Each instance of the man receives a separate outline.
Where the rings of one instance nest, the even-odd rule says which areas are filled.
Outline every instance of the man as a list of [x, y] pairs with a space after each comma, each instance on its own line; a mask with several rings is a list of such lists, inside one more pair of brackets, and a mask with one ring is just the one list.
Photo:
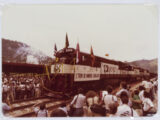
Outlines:
[[104, 98], [107, 94], [108, 96], [108, 91], [104, 90], [102, 91], [100, 91], [100, 96], [99, 94], [100, 98], [100, 104], [103, 104], [104, 102]]
[[78, 117], [83, 116], [84, 112], [83, 107], [85, 103], [86, 99], [86, 97], [82, 94], [83, 92], [84, 91], [80, 88], [78, 91], [79, 94], [74, 96], [73, 100], [72, 101], [70, 106], [73, 106], [74, 110], [72, 116], [74, 116]]
[[120, 88], [120, 92], [119, 90], [116, 94], [117, 97], [120, 97], [122, 92], [127, 92], [125, 93], [129, 96], [128, 97], [130, 96], [128, 89], [127, 91], [127, 84], [124, 82], [122, 82]]
[[143, 116], [147, 116], [151, 114], [155, 114], [156, 111], [154, 111], [156, 110], [152, 111], [152, 108], [154, 108], [154, 105], [151, 99], [150, 98], [150, 93], [149, 93], [146, 91], [144, 91], [144, 98], [142, 102], [143, 106]]
[[111, 104], [115, 104], [118, 103], [117, 97], [111, 94], [112, 92], [112, 87], [110, 86], [107, 87], [108, 94], [104, 97], [104, 100], [106, 111], [110, 112], [108, 111], [110, 111], [109, 106], [111, 106]]
[[121, 97], [122, 104], [119, 106], [118, 106], [116, 114], [116, 116], [118, 116], [123, 117], [121, 116], [126, 117], [124, 116], [128, 117], [132, 117], [137, 116], [139, 115], [135, 112], [137, 111], [135, 111], [128, 105], [129, 98], [126, 92], [123, 91], [121, 94], [120, 99]]
[[144, 94], [145, 88], [143, 86], [139, 86], [139, 97], [142, 102], [144, 99]]
[[[119, 90], [116, 94], [117, 97], [120, 97], [123, 91], [124, 92], [127, 94], [128, 98], [129, 98], [130, 98], [130, 94], [128, 90], [127, 89], [127, 84], [124, 82], [122, 82], [120, 88], [120, 92]], [[132, 101], [129, 99], [128, 101], [128, 105], [131, 106], [132, 106]], [[121, 100], [120, 103], [121, 104], [122, 104]]]
[[25, 93], [26, 89], [25, 84], [22, 83], [19, 85], [20, 89], [20, 99], [24, 99], [25, 97]]
[[35, 86], [35, 97], [40, 97], [40, 91], [41, 93], [40, 88], [40, 84], [38, 82]]

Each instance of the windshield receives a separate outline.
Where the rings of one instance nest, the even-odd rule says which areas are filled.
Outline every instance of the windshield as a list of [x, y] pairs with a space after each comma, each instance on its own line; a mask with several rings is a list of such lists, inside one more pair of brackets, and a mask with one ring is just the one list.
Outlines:
[[70, 64], [74, 64], [74, 61], [75, 59], [71, 57], [62, 57], [60, 58], [56, 58], [55, 62], [57, 63]]

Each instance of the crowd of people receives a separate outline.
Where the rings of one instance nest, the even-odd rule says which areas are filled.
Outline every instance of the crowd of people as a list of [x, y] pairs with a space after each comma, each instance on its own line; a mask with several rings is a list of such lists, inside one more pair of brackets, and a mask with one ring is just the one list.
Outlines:
[[30, 74], [19, 74], [7, 75], [3, 73], [2, 76], [2, 97], [3, 101], [4, 101], [9, 104], [15, 101], [16, 100], [24, 100], [29, 98], [33, 98], [40, 97], [42, 92], [41, 79], [44, 79], [43, 76], [38, 76]]
[[143, 80], [141, 84], [135, 89], [131, 89], [125, 82], [122, 82], [117, 92], [113, 94], [113, 90], [112, 86], [107, 86], [107, 89], [99, 92], [98, 93], [94, 91], [89, 91], [84, 95], [82, 89], [79, 89], [79, 93], [76, 95], [74, 97], [70, 104], [61, 106], [53, 111], [52, 112], [50, 116], [53, 117], [62, 117], [71, 116], [76, 117], [87, 116], [85, 117], [102, 116], [114, 117], [119, 116], [119, 117], [126, 116], [130, 117], [145, 116], [151, 116], [157, 112], [157, 91], [158, 83], [157, 79], [153, 79], [150, 81]]
[[[107, 87], [106, 85], [106, 90], [96, 91], [90, 90], [86, 93], [84, 93], [83, 89], [79, 88], [78, 90], [78, 94], [73, 97], [72, 101], [68, 104], [63, 103], [61, 106], [53, 110], [49, 116], [49, 114], [45, 104], [43, 103], [38, 103], [33, 106], [33, 110], [35, 113], [37, 117], [68, 117], [66, 116], [75, 117], [79, 117], [86, 116], [84, 117], [105, 116], [109, 117], [124, 116], [132, 117], [141, 116], [150, 116], [156, 113], [157, 111], [157, 105], [154, 103], [157, 103], [157, 92], [158, 82], [157, 78], [153, 78], [155, 79], [148, 80], [144, 80], [134, 89], [126, 83], [122, 81], [117, 91], [113, 90], [113, 87], [109, 85]], [[41, 79], [46, 79], [42, 77], [44, 76], [26, 75], [9, 75], [3, 74], [2, 77], [3, 95], [2, 93], [4, 112], [10, 109], [8, 105], [11, 103], [7, 101], [23, 100], [29, 98], [36, 97], [40, 97], [42, 92], [41, 84], [40, 83]]]

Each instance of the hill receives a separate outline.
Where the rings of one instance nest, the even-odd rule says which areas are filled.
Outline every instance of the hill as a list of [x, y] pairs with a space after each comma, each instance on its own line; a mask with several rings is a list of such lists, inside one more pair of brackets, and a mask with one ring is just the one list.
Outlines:
[[149, 70], [149, 71], [154, 73], [158, 73], [158, 59], [156, 58], [151, 60], [146, 60], [142, 59], [144, 60], [139, 60], [131, 62], [128, 63], [131, 65], [138, 66], [145, 69]]
[[6, 39], [2, 39], [2, 61], [5, 62], [23, 63], [40, 64], [47, 64], [51, 62], [52, 60], [52, 58], [46, 55], [40, 51], [37, 50], [28, 45], [21, 42], [20, 42]]

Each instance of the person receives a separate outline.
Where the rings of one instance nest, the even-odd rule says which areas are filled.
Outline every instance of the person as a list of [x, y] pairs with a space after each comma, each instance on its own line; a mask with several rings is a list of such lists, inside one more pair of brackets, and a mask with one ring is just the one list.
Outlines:
[[40, 97], [40, 84], [38, 82], [35, 86], [35, 97]]
[[19, 100], [21, 96], [21, 92], [20, 83], [18, 81], [15, 87], [16, 99]]
[[59, 109], [65, 112], [66, 115], [64, 116], [68, 116], [68, 111], [67, 106], [64, 102], [58, 109]]
[[105, 90], [101, 90], [103, 91], [100, 91], [99, 97], [100, 95], [100, 101], [99, 99], [100, 104], [104, 104], [104, 98], [108, 93], [109, 92]]
[[31, 96], [31, 86], [29, 81], [27, 81], [26, 84], [26, 92], [27, 98], [30, 98]]
[[152, 83], [145, 80], [143, 80], [141, 84], [141, 85], [145, 87], [146, 91], [149, 92], [152, 87]]
[[128, 89], [127, 91], [127, 84], [124, 82], [122, 82], [120, 86], [120, 89], [116, 94], [117, 97], [120, 97], [122, 92], [127, 92], [125, 93], [129, 96], [128, 97], [130, 96]]
[[154, 114], [155, 113], [155, 109], [154, 112], [152, 108], [154, 108], [154, 105], [150, 98], [150, 93], [146, 91], [144, 91], [144, 98], [142, 102], [143, 106], [143, 116], [150, 116], [150, 114]]
[[118, 107], [118, 103], [114, 104], [110, 104], [109, 107], [109, 111], [110, 109], [109, 113], [106, 114], [106, 116], [111, 117], [116, 117], [117, 107]]
[[[127, 89], [127, 84], [124, 82], [122, 82], [120, 86], [120, 90], [116, 93], [116, 96], [120, 98], [122, 92], [125, 92], [127, 94], [128, 98], [130, 98], [130, 93]], [[128, 102], [128, 104], [131, 108], [132, 105], [132, 101], [129, 99]], [[123, 104], [121, 102], [120, 100], [120, 104]]]
[[26, 89], [25, 84], [21, 83], [20, 82], [19, 88], [20, 86], [20, 99], [24, 99], [25, 97], [25, 91]]
[[107, 112], [109, 112], [110, 111], [109, 107], [111, 104], [115, 104], [119, 102], [118, 101], [117, 97], [111, 94], [112, 92], [112, 88], [113, 87], [109, 86], [107, 88], [108, 93], [104, 98], [104, 104]]
[[94, 104], [98, 104], [99, 102], [99, 98], [96, 92], [91, 90], [87, 92], [85, 96], [86, 96], [86, 104], [87, 106], [86, 107], [85, 116], [89, 117], [92, 116], [97, 116], [97, 114], [91, 111], [91, 106]]
[[11, 111], [11, 106], [9, 102], [7, 102], [5, 98], [2, 98], [2, 113], [5, 115], [10, 109]]
[[142, 102], [144, 99], [144, 94], [145, 88], [143, 86], [139, 86], [139, 97]]
[[14, 102], [15, 98], [15, 86], [13, 82], [14, 81], [10, 82], [9, 86], [10, 84], [10, 89], [9, 93], [11, 100], [11, 102]]
[[9, 98], [10, 87], [9, 86], [7, 82], [3, 82], [5, 83], [2, 85], [3, 90], [2, 94], [3, 92], [2, 97], [3, 99], [8, 100]]
[[[48, 112], [46, 108], [46, 105], [43, 103], [38, 103], [34, 105], [33, 108], [34, 112], [35, 112], [37, 117], [48, 117]], [[39, 107], [35, 107], [39, 105], [40, 105]]]
[[79, 88], [81, 89], [78, 89], [78, 93], [80, 94], [74, 96], [74, 97], [71, 103], [70, 102], [70, 106], [74, 107], [73, 108], [73, 112], [71, 116], [73, 116], [78, 117], [83, 116], [84, 112], [83, 107], [85, 103], [86, 99], [86, 98], [83, 94], [83, 89]]
[[121, 94], [120, 99], [121, 97], [122, 104], [118, 106], [117, 111], [115, 115], [118, 116], [122, 116], [120, 117], [124, 116], [122, 117], [126, 116], [131, 117], [138, 116], [137, 112], [131, 108], [128, 104], [129, 98], [126, 92], [124, 90]]
[[33, 79], [32, 78], [30, 85], [31, 93], [31, 97], [35, 97], [35, 84]]
[[157, 93], [157, 92], [158, 88], [157, 90], [158, 86], [158, 81], [156, 79], [154, 82], [153, 80], [154, 92]]
[[139, 90], [135, 90], [132, 94], [131, 101], [132, 99], [132, 106], [135, 111], [136, 109], [136, 112], [140, 115], [138, 116], [142, 116], [142, 101], [140, 99], [139, 94]]
[[62, 110], [60, 109], [56, 109], [52, 111], [50, 117], [67, 117], [66, 113]]

